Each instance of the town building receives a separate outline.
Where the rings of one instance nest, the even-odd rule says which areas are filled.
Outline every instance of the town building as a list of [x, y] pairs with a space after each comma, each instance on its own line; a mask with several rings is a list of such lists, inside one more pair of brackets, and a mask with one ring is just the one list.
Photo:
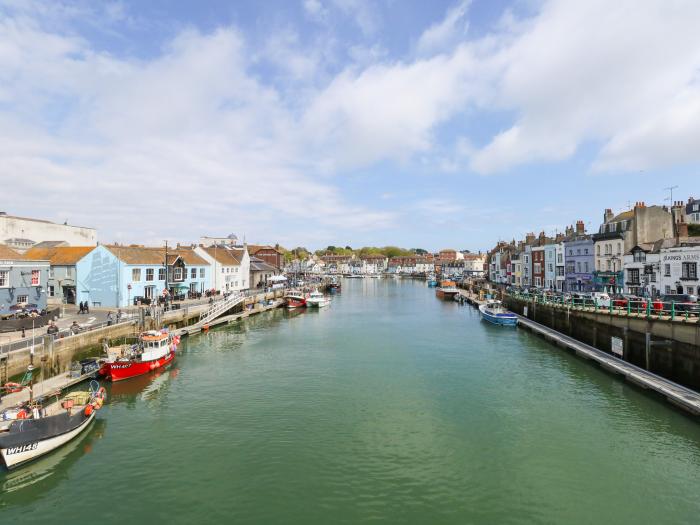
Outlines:
[[95, 248], [94, 246], [52, 246], [48, 243], [40, 243], [35, 245], [24, 254], [25, 258], [33, 260], [49, 260], [50, 266], [46, 288], [48, 304], [75, 304], [77, 295], [77, 262]]
[[221, 246], [225, 246], [230, 248], [234, 248], [238, 247], [238, 237], [232, 233], [225, 237], [216, 237], [202, 236], [199, 241], [199, 245], [204, 247]]
[[69, 225], [67, 223], [59, 224], [44, 220], [13, 216], [0, 211], [0, 242], [17, 251], [21, 254], [34, 245], [43, 241], [61, 241], [72, 246], [95, 246], [97, 242], [96, 230], [92, 228]]
[[388, 264], [388, 258], [383, 255], [369, 255], [361, 257], [362, 265], [362, 274], [380, 274], [384, 272], [387, 268]]
[[161, 247], [146, 247], [139, 245], [99, 245], [79, 260], [76, 265], [77, 277], [77, 298], [78, 302], [87, 301], [89, 305], [99, 307], [125, 307], [138, 302], [149, 303], [161, 297], [173, 298], [198, 296], [211, 289], [210, 265], [190, 247], [167, 248]]
[[448, 261], [454, 261], [461, 260], [465, 257], [463, 253], [454, 249], [442, 249], [438, 254], [438, 259]]
[[211, 285], [214, 290], [223, 293], [246, 290], [250, 287], [250, 258], [246, 246], [240, 249], [235, 248], [235, 244], [207, 245], [194, 247], [194, 252], [207, 262], [211, 268]]
[[544, 246], [544, 288], [548, 290], [557, 290], [556, 283], [556, 261], [557, 245], [551, 242]]
[[691, 197], [688, 200], [685, 206], [685, 222], [692, 224], [700, 224], [700, 199], [696, 199]]
[[532, 285], [537, 288], [545, 288], [545, 246], [535, 246], [531, 248], [532, 262]]
[[350, 263], [353, 257], [348, 255], [323, 255], [320, 259], [324, 262], [326, 272], [330, 274], [350, 274]]
[[688, 239], [678, 245], [670, 247], [664, 247], [660, 248], [659, 261], [660, 267], [659, 282], [661, 293], [666, 294], [687, 294], [700, 296], [700, 281], [698, 272], [700, 265], [700, 238]]
[[464, 273], [466, 277], [481, 277], [485, 274], [486, 255], [481, 253], [476, 254], [466, 253], [464, 256]]
[[281, 273], [280, 269], [268, 263], [264, 260], [256, 257], [250, 256], [250, 284], [251, 288], [268, 288], [270, 285], [270, 278]]
[[594, 243], [590, 236], [586, 234], [584, 222], [580, 220], [576, 224], [575, 232], [564, 243], [565, 271], [565, 291], [574, 292], [594, 292], [593, 274], [595, 261], [594, 256]]
[[660, 272], [660, 249], [662, 244], [667, 241], [660, 240], [655, 243], [643, 243], [634, 247], [627, 253], [623, 256], [623, 264], [625, 277], [624, 284], [624, 289], [626, 293], [644, 297], [656, 297], [661, 293], [659, 276]]
[[46, 284], [48, 280], [50, 265], [49, 260], [34, 260], [26, 259], [16, 251], [0, 243], [0, 315], [7, 315], [22, 307], [30, 307], [41, 311], [47, 307]]
[[559, 241], [555, 246], [556, 252], [555, 281], [555, 289], [560, 292], [564, 290], [566, 277], [565, 276], [565, 254], [564, 247], [563, 236], [560, 236]]
[[282, 269], [284, 260], [283, 253], [279, 248], [279, 245], [274, 246], [264, 245], [248, 245], [248, 249], [249, 255], [261, 260], [274, 267], [278, 270]]

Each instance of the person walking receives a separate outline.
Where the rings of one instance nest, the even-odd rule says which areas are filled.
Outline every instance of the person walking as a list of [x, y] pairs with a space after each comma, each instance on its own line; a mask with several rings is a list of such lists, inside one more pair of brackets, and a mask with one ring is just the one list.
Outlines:
[[88, 301], [85, 301], [84, 304], [84, 312], [85, 314], [89, 314], [89, 306]]
[[113, 324], [114, 318], [113, 314], [110, 310], [107, 315], [107, 326], [111, 326]]

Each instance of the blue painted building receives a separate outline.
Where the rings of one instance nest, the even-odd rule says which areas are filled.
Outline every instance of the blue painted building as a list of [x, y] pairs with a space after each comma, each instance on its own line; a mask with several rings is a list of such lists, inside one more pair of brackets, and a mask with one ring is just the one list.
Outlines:
[[48, 260], [29, 260], [8, 247], [0, 244], [0, 315], [8, 315], [24, 308], [42, 310], [46, 308], [47, 304], [46, 285], [49, 275], [50, 264]]
[[166, 249], [137, 246], [101, 245], [97, 247], [77, 262], [77, 298], [78, 302], [87, 301], [91, 306], [114, 307], [126, 307], [138, 302], [147, 303], [154, 301], [163, 296], [165, 289], [170, 297], [194, 297], [211, 289], [210, 265], [190, 248], [168, 249], [166, 266]]
[[565, 291], [572, 292], [590, 292], [594, 291], [594, 284], [593, 273], [595, 268], [594, 249], [594, 243], [590, 235], [585, 234], [584, 222], [578, 221], [576, 227], [576, 232], [564, 241], [565, 273]]

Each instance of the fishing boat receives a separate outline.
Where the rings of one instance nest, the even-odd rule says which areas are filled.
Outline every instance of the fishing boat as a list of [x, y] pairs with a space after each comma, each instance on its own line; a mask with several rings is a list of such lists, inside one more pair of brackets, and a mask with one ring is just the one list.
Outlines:
[[436, 288], [436, 297], [447, 300], [454, 300], [454, 297], [460, 292], [453, 281], [445, 280], [441, 281], [439, 287]]
[[318, 291], [313, 291], [306, 299], [306, 306], [311, 307], [321, 308], [330, 305], [330, 299], [324, 296], [324, 294]]
[[341, 284], [336, 279], [328, 284], [328, 291], [331, 293], [336, 293], [341, 291]]
[[167, 330], [155, 331], [143, 332], [139, 337], [138, 343], [130, 345], [124, 345], [117, 347], [112, 347], [107, 350], [108, 357], [99, 371], [100, 375], [114, 382], [142, 375], [167, 365], [174, 360], [177, 347], [179, 343], [179, 336], [171, 337]]
[[284, 297], [288, 309], [301, 308], [306, 306], [306, 297], [303, 292], [296, 290], [289, 290]]
[[55, 401], [47, 403], [36, 401], [32, 401], [3, 412], [3, 418], [10, 418], [11, 422], [7, 429], [0, 433], [0, 454], [5, 466], [9, 470], [44, 455], [69, 442], [87, 429], [95, 414], [102, 406], [106, 398], [106, 390], [93, 380], [88, 391], [77, 391], [71, 392], [60, 398], [57, 391]]
[[483, 319], [497, 325], [509, 326], [513, 326], [517, 325], [518, 319], [515, 314], [505, 309], [500, 301], [495, 300], [491, 300], [486, 303], [479, 306], [479, 310]]
[[426, 280], [428, 287], [429, 287], [433, 288], [438, 286], [438, 282], [434, 273], [431, 273], [427, 275]]

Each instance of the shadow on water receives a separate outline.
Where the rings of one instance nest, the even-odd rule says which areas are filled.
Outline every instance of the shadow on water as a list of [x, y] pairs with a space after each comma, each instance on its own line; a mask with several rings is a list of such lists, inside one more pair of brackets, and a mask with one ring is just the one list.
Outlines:
[[107, 425], [106, 419], [99, 418], [90, 423], [90, 427], [79, 436], [57, 450], [35, 461], [20, 467], [12, 471], [3, 471], [0, 475], [0, 508], [5, 508], [16, 505], [27, 505], [35, 502], [70, 477], [72, 467], [85, 455], [91, 453], [95, 442], [104, 437]]

